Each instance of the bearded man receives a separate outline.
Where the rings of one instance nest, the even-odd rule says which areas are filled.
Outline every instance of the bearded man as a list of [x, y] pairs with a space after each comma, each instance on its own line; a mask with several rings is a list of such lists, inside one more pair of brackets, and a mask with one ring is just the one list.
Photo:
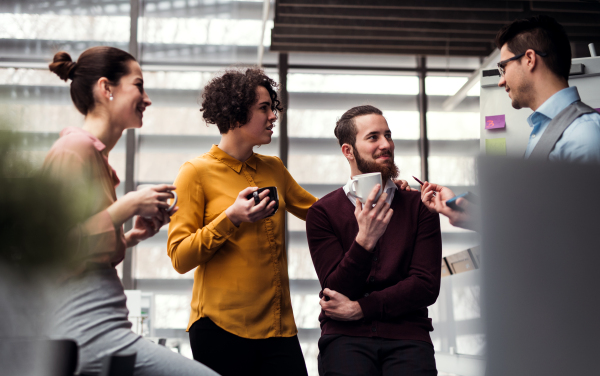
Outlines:
[[[398, 176], [398, 169], [394, 162], [394, 143], [386, 120], [380, 110], [372, 106], [358, 106], [347, 111], [337, 123], [335, 130], [342, 152], [349, 162], [351, 178], [347, 184], [317, 201], [309, 210], [306, 220], [308, 243], [315, 268], [322, 288], [320, 305], [323, 309], [319, 317], [322, 333], [319, 343], [319, 375], [437, 375], [433, 347], [429, 333], [433, 329], [427, 308], [435, 302], [439, 294], [441, 271], [441, 238], [439, 216], [430, 212], [421, 201], [419, 192], [398, 190], [392, 179]], [[380, 187], [376, 184], [364, 205], [349, 194], [352, 176], [381, 171], [384, 186], [383, 193], [376, 199]]]

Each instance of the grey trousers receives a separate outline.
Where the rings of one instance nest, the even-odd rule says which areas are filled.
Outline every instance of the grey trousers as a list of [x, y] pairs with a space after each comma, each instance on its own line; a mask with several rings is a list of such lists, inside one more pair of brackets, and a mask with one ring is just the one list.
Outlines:
[[89, 268], [82, 274], [72, 278], [61, 284], [55, 294], [52, 321], [52, 338], [67, 338], [75, 340], [79, 347], [79, 356], [78, 373], [93, 375], [100, 372], [102, 359], [113, 354], [137, 352], [134, 376], [170, 376], [175, 375], [188, 376], [212, 376], [218, 374], [196, 361], [188, 359], [164, 347], [153, 343], [132, 332], [130, 323], [127, 318], [126, 298], [123, 287], [115, 269], [108, 266], [96, 265]]

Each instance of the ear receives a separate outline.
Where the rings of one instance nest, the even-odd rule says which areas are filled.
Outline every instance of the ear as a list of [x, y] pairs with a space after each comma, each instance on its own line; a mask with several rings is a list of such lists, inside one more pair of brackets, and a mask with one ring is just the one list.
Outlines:
[[350, 145], [346, 143], [342, 145], [341, 150], [343, 154], [346, 158], [348, 161], [354, 160], [353, 147]]
[[535, 52], [533, 49], [528, 49], [525, 54], [524, 58], [523, 58], [525, 65], [526, 66], [528, 70], [532, 71], [539, 66], [540, 62], [539, 57]]
[[97, 81], [96, 86], [96, 90], [99, 97], [98, 99], [104, 99], [107, 101], [109, 101], [113, 89], [110, 84], [108, 79], [104, 77], [102, 77]]

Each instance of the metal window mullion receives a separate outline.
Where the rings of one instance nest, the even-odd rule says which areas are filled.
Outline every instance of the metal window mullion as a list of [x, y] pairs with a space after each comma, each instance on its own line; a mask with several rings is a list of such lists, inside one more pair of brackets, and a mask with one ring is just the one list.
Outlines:
[[426, 56], [419, 56], [417, 59], [417, 69], [419, 80], [419, 86], [418, 103], [420, 118], [420, 132], [419, 149], [421, 160], [421, 179], [424, 181], [429, 180], [428, 173], [428, 166], [429, 144], [427, 136], [427, 96], [425, 86], [425, 80], [427, 72], [426, 61]]
[[[135, 161], [137, 145], [136, 134], [134, 129], [128, 129], [126, 133], [126, 154], [125, 177], [125, 195], [135, 189]], [[140, 14], [140, 0], [130, 0], [130, 32], [129, 51], [135, 58], [139, 60], [138, 33], [137, 35], [139, 12]], [[134, 248], [131, 247], [126, 250], [125, 258], [123, 262], [123, 277], [122, 282], [125, 289], [135, 289], [133, 256]], [[124, 225], [125, 232], [129, 231], [133, 226], [133, 218], [127, 221]]]

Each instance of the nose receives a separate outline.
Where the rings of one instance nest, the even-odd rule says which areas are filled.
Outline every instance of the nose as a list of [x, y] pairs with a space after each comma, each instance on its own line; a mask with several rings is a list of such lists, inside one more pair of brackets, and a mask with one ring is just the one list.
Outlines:
[[392, 139], [387, 139], [389, 138], [382, 137], [379, 145], [379, 149], [382, 150], [388, 150], [393, 153], [394, 149], [394, 144]]
[[499, 81], [498, 84], [499, 87], [504, 87], [506, 85], [506, 81], [504, 76], [501, 76]]
[[272, 122], [276, 121], [277, 119], [277, 115], [271, 110], [273, 109], [269, 109], [269, 114], [268, 119]]
[[148, 93], [144, 92], [144, 96], [143, 101], [146, 107], [150, 106], [151, 104], [152, 106], [152, 102], [151, 100], [147, 94]]

